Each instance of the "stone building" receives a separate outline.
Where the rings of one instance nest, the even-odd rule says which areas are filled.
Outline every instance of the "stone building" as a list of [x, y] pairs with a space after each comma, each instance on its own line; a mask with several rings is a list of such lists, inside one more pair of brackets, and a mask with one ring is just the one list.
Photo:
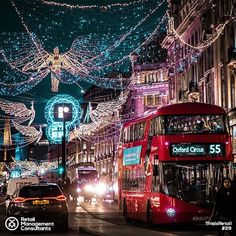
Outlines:
[[131, 78], [131, 82], [129, 86], [129, 97], [123, 111], [127, 118], [132, 117], [139, 117], [150, 111], [156, 110], [156, 108], [160, 106], [167, 105], [169, 101], [169, 94], [168, 75], [168, 71], [166, 67], [166, 63], [156, 63], [154, 64], [145, 64], [141, 65], [135, 64], [133, 66], [133, 72]]
[[219, 0], [209, 1], [201, 0], [197, 1], [191, 0], [174, 0], [169, 2], [169, 20], [168, 33], [161, 45], [168, 50], [168, 57], [169, 77], [171, 88], [171, 99], [174, 103], [186, 99], [191, 99], [190, 93], [196, 90], [198, 93], [196, 100], [203, 102], [220, 105], [228, 109], [234, 107], [236, 102], [235, 91], [235, 28], [234, 14], [235, 8], [232, 0]]
[[[162, 46], [167, 49], [168, 53], [167, 63], [169, 71], [170, 101], [173, 103], [188, 101], [197, 101], [221, 106], [228, 110], [236, 108], [236, 23], [235, 19], [236, 5], [236, 0], [169, 0], [169, 9], [168, 13], [169, 17], [168, 31], [167, 35], [162, 42]], [[235, 140], [236, 137], [236, 122], [231, 119], [231, 130]], [[232, 110], [231, 117], [235, 117]]]

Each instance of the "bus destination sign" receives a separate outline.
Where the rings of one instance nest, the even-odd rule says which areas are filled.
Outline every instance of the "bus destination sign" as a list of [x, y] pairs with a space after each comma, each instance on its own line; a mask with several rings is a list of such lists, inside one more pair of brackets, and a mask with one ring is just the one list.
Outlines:
[[217, 157], [226, 155], [225, 154], [225, 148], [223, 144], [221, 143], [206, 143], [204, 144], [171, 144], [170, 147], [170, 156], [176, 157], [195, 156], [212, 156]]
[[131, 165], [140, 164], [140, 159], [142, 146], [137, 146], [135, 147], [124, 149], [123, 154], [123, 164], [124, 166]]

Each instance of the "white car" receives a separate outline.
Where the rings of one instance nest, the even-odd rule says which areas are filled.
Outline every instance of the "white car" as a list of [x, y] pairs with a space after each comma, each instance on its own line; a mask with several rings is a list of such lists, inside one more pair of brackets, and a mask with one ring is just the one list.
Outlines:
[[6, 195], [5, 200], [6, 212], [9, 205], [10, 200], [12, 196], [16, 189], [21, 187], [21, 186], [33, 184], [38, 184], [39, 182], [39, 178], [36, 176], [27, 176], [29, 177], [15, 178], [10, 178], [8, 182]]

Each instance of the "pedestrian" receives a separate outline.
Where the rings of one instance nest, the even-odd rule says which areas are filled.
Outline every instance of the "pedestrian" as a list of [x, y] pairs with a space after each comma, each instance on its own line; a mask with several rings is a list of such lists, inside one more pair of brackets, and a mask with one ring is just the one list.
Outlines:
[[59, 189], [63, 190], [63, 184], [61, 178], [58, 178], [57, 183], [57, 185], [61, 188]]
[[72, 200], [76, 202], [77, 200], [78, 194], [77, 190], [78, 186], [77, 180], [76, 180], [72, 181], [72, 182], [70, 186], [70, 192], [72, 199]]
[[71, 185], [69, 177], [67, 177], [64, 179], [63, 186], [63, 190], [64, 194], [68, 200], [69, 202], [70, 198], [70, 183]]
[[[226, 225], [221, 225], [218, 232], [218, 236], [223, 236], [226, 231], [231, 235], [233, 235], [233, 225], [235, 222], [235, 214], [233, 204], [234, 206], [235, 196], [235, 188], [232, 184], [232, 182], [230, 178], [226, 178], [223, 180], [223, 184], [219, 189], [216, 194], [216, 196], [214, 208], [212, 214], [210, 218], [211, 221], [219, 221]], [[232, 224], [227, 225], [226, 224], [231, 222]]]
[[212, 130], [215, 132], [222, 132], [223, 130], [221, 126], [216, 122], [214, 121], [212, 124]]

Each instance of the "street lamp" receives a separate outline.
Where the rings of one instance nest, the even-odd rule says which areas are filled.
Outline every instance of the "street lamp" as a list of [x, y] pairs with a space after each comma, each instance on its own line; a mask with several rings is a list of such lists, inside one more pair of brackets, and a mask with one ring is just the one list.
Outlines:
[[62, 111], [63, 118], [62, 116], [63, 120], [63, 129], [62, 144], [62, 167], [64, 171], [62, 171], [62, 179], [64, 179], [66, 175], [66, 132], [65, 127], [66, 129], [65, 125], [66, 121], [65, 117], [65, 113], [68, 113], [69, 112], [69, 108], [66, 106], [61, 107], [64, 109], [62, 109], [63, 113]]
[[62, 158], [61, 165], [58, 169], [59, 173], [63, 179], [65, 178], [66, 174], [66, 121], [71, 121], [72, 119], [71, 104], [58, 104], [57, 109], [57, 118], [63, 122], [63, 126], [62, 143]]

